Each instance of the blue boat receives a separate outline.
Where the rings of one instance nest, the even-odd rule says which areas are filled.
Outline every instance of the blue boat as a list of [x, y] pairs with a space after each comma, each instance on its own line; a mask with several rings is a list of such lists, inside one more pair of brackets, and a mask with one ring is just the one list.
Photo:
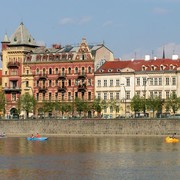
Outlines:
[[40, 138], [34, 137], [27, 137], [27, 140], [30, 141], [44, 141], [48, 139], [48, 137], [38, 137]]

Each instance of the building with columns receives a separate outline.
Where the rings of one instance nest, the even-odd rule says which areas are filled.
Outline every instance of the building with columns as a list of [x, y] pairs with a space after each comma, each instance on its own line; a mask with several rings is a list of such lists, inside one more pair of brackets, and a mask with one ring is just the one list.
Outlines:
[[[87, 43], [85, 38], [76, 46], [69, 45], [62, 47], [58, 44], [55, 44], [50, 48], [39, 46], [23, 24], [22, 22], [10, 38], [6, 33], [2, 42], [2, 87], [5, 93], [6, 103], [5, 111], [6, 115], [12, 115], [18, 111], [18, 101], [21, 95], [28, 92], [34, 96], [37, 101], [37, 105], [34, 114], [38, 115], [42, 109], [42, 105], [44, 101], [49, 101], [72, 102], [77, 97], [91, 103], [94, 98], [94, 71], [96, 66], [101, 63], [102, 64], [107, 60], [114, 60], [113, 54], [104, 44], [90, 45]], [[92, 117], [92, 112], [88, 111], [88, 116]], [[22, 114], [25, 112], [19, 112]]]

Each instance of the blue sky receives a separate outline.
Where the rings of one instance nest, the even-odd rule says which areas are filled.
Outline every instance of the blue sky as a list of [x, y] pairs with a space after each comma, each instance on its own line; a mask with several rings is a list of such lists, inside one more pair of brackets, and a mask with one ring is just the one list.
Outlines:
[[57, 0], [5, 0], [1, 2], [1, 13], [0, 20], [1, 24], [0, 29], [0, 37], [2, 41], [6, 32], [9, 36], [14, 32], [22, 21], [26, 27], [38, 43], [46, 44], [49, 48], [54, 43], [59, 43], [63, 45], [72, 44], [76, 44], [81, 42], [82, 37], [86, 38], [88, 43], [93, 44], [104, 42], [107, 47], [113, 52], [116, 58], [127, 59], [135, 58], [138, 59], [142, 59], [147, 54], [153, 56], [162, 57], [163, 46], [165, 47], [166, 57], [171, 57], [173, 53], [180, 55], [180, 25], [179, 21], [180, 13], [180, 0], [97, 0], [63, 0], [65, 1]]

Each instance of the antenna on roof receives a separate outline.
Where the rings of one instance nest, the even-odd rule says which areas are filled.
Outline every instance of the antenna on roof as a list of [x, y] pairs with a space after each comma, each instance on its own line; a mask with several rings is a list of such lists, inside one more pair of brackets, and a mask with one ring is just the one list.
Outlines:
[[152, 52], [152, 60], [154, 56], [154, 50], [152, 50], [151, 54]]
[[163, 57], [161, 58], [165, 59], [165, 47], [163, 47]]
[[134, 59], [136, 59], [136, 51], [134, 54]]

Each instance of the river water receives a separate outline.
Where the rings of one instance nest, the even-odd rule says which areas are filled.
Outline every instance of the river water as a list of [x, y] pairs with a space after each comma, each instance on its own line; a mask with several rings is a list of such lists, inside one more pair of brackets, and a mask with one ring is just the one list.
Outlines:
[[164, 137], [127, 137], [123, 136], [119, 137], [50, 137], [46, 142], [35, 142], [27, 141], [25, 137], [11, 137], [0, 139], [0, 179], [5, 180], [74, 180], [151, 180], [176, 180], [180, 179], [180, 143], [169, 144], [164, 142]]

